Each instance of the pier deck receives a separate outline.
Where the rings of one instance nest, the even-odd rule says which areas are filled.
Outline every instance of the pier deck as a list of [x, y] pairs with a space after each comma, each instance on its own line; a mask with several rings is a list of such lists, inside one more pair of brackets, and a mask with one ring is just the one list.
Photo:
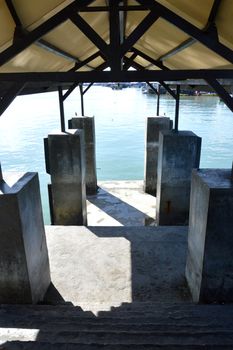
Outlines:
[[46, 226], [46, 233], [49, 255], [52, 281], [53, 285], [46, 297], [46, 301], [58, 303], [70, 302], [74, 305], [78, 305], [85, 309], [95, 310], [95, 305], [105, 310], [113, 306], [118, 306], [124, 302], [165, 302], [182, 303], [190, 300], [184, 277], [187, 248], [187, 227], [93, 227], [71, 226]]
[[148, 194], [143, 191], [143, 181], [106, 181], [98, 183], [99, 188], [98, 193], [87, 197], [88, 226], [150, 226], [155, 225], [156, 205], [156, 198]]

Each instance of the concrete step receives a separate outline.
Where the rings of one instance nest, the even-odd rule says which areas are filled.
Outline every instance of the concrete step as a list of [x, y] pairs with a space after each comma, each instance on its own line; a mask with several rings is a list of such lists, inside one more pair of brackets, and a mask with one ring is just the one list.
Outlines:
[[[102, 311], [98, 312], [98, 319], [137, 319], [137, 318], [166, 320], [171, 319], [178, 320], [194, 318], [211, 319], [220, 315], [223, 319], [233, 318], [233, 305], [205, 305], [183, 304], [158, 304], [150, 303], [139, 306], [139, 303], [133, 303], [114, 308], [109, 311]], [[97, 317], [90, 311], [83, 311], [80, 307], [57, 305], [58, 306], [42, 305], [30, 305], [26, 306], [16, 305], [0, 306], [0, 321], [12, 318], [12, 317], [20, 319], [44, 318], [46, 316], [47, 319], [52, 318], [63, 319], [68, 318], [77, 319], [81, 318], [86, 319], [97, 319]]]
[[0, 350], [7, 349], [17, 350], [26, 349], [80, 349], [100, 349], [105, 348], [110, 350], [119, 349], [217, 349], [233, 349], [233, 305], [203, 305], [185, 304], [134, 303], [123, 305], [108, 312], [100, 312], [97, 317], [90, 312], [84, 312], [79, 307], [61, 305], [55, 306], [46, 305], [22, 306], [18, 305], [0, 306]]
[[213, 345], [211, 344], [220, 345], [233, 345], [233, 336], [232, 332], [226, 331], [217, 332], [213, 333], [209, 331], [203, 332], [173, 332], [168, 331], [154, 332], [131, 332], [125, 331], [119, 332], [115, 331], [111, 332], [99, 331], [101, 332], [84, 331], [80, 332], [62, 331], [61, 332], [57, 331], [53, 332], [49, 331], [40, 331], [35, 340], [35, 334], [30, 330], [13, 329], [10, 333], [9, 329], [5, 329], [5, 331], [1, 331], [0, 342], [2, 344], [13, 341], [36, 341], [40, 343], [44, 342], [53, 344], [60, 343], [68, 344], [72, 343], [108, 345], [124, 345], [139, 344], [170, 345], [177, 345], [181, 344], [186, 346], [193, 345]]
[[164, 332], [165, 328], [172, 332], [183, 334], [183, 332], [189, 333], [190, 332], [197, 332], [202, 333], [209, 332], [211, 327], [211, 332], [215, 333], [224, 331], [229, 332], [233, 332], [233, 323], [229, 324], [220, 325], [210, 322], [194, 324], [188, 324], [184, 322], [178, 325], [174, 323], [169, 323], [163, 324], [158, 322], [138, 323], [133, 321], [129, 323], [115, 323], [110, 321], [109, 323], [105, 322], [105, 323], [98, 320], [97, 319], [95, 323], [90, 321], [86, 323], [80, 322], [74, 322], [72, 320], [68, 321], [56, 322], [45, 322], [41, 323], [29, 322], [26, 324], [23, 322], [19, 322], [15, 321], [14, 323], [6, 321], [4, 325], [2, 323], [0, 326], [0, 333], [5, 331], [3, 329], [40, 329], [40, 331], [53, 331], [76, 332], [84, 332], [88, 331], [97, 332], [123, 332], [127, 330], [128, 333], [135, 332]]
[[200, 345], [189, 345], [189, 346], [181, 344], [177, 345], [173, 344], [167, 345], [143, 344], [111, 344], [113, 345], [105, 344], [95, 344], [69, 343], [68, 345], [63, 343], [54, 343], [54, 344], [43, 342], [44, 343], [26, 342], [20, 342], [14, 341], [0, 346], [0, 350], [104, 350], [102, 349], [109, 350], [232, 350], [232, 345], [208, 345], [204, 344]]

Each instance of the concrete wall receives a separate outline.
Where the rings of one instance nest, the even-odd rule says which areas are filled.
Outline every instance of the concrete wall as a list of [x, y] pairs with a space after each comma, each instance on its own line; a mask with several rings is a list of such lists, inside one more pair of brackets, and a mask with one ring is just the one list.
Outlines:
[[47, 289], [50, 283], [50, 275], [48, 255], [42, 213], [38, 175], [35, 173], [17, 174], [13, 173], [11, 174], [4, 174], [4, 179], [0, 184], [0, 303], [36, 303], [42, 300]]
[[194, 170], [192, 176], [192, 181], [190, 205], [189, 231], [188, 238], [188, 254], [186, 268], [186, 276], [194, 302], [212, 303], [233, 302], [233, 201], [233, 181], [230, 179], [231, 171], [224, 169], [203, 169], [198, 171]]
[[95, 122], [94, 117], [80, 117], [76, 118], [72, 118], [69, 122], [69, 128], [74, 129], [82, 129], [84, 133], [85, 156], [86, 178], [86, 190], [87, 194], [95, 194], [97, 191], [97, 183], [96, 162], [95, 129]]
[[156, 116], [158, 117], [148, 117], [146, 120], [146, 140], [145, 155], [144, 178], [144, 191], [149, 194], [156, 196], [157, 184], [157, 168], [158, 160], [159, 138], [159, 132], [163, 130], [167, 130], [171, 129], [172, 125], [170, 118]]
[[66, 133], [58, 132], [48, 135], [48, 139], [45, 139], [46, 167], [47, 171], [51, 176], [50, 197], [50, 206], [52, 214], [52, 223], [58, 225], [87, 225], [86, 200], [85, 175], [85, 169], [84, 142], [83, 131], [79, 130], [70, 130]]
[[172, 130], [168, 131], [161, 131], [159, 138], [158, 174], [157, 189], [156, 217], [158, 225], [188, 225], [191, 178], [192, 168], [199, 168], [201, 144], [201, 138], [190, 131], [180, 131], [176, 132]]

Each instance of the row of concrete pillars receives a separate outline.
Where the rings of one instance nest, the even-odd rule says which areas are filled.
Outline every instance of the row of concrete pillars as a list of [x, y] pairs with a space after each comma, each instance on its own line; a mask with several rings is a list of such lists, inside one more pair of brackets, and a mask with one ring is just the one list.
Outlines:
[[[152, 117], [147, 119], [145, 170], [145, 191], [157, 197], [156, 214], [158, 225], [189, 225], [188, 252], [186, 271], [186, 277], [194, 300], [208, 302], [219, 300], [229, 300], [223, 282], [229, 293], [229, 288], [233, 290], [233, 285], [230, 281], [233, 262], [231, 264], [231, 253], [233, 253], [233, 241], [230, 249], [228, 239], [218, 243], [215, 253], [212, 251], [216, 241], [222, 236], [220, 232], [224, 232], [228, 238], [233, 224], [232, 214], [227, 216], [224, 223], [221, 219], [223, 213], [230, 213], [229, 206], [233, 212], [232, 186], [230, 171], [216, 170], [199, 170], [201, 147], [201, 138], [190, 131], [178, 131], [172, 129], [172, 121], [166, 117]], [[47, 158], [47, 170], [51, 175], [51, 184], [50, 189], [53, 217], [53, 224], [86, 224], [85, 166], [90, 168], [86, 173], [88, 193], [95, 193], [97, 187], [95, 167], [94, 144], [94, 120], [86, 117], [72, 119], [69, 123], [70, 129], [65, 133], [49, 135], [45, 142]], [[220, 182], [226, 192], [218, 202], [209, 195], [213, 190], [210, 184], [215, 183], [217, 192]], [[216, 252], [218, 252], [217, 259], [213, 259]], [[84, 133], [80, 130], [75, 129], [83, 129]], [[228, 252], [225, 251], [228, 245]], [[80, 146], [84, 143], [85, 147]], [[90, 153], [89, 146], [92, 150]]]
[[95, 132], [94, 117], [82, 117], [69, 119], [69, 129], [65, 132], [58, 132], [49, 134], [48, 138], [44, 139], [46, 166], [46, 171], [51, 177], [51, 183], [48, 187], [51, 219], [52, 224], [59, 225], [87, 225], [86, 198], [86, 194], [95, 194], [97, 190], [96, 159], [95, 154]]
[[[95, 149], [95, 131], [94, 118], [80, 117], [69, 120], [69, 129], [65, 132], [58, 132], [48, 135], [44, 142], [47, 173], [51, 175], [51, 185], [48, 186], [49, 192], [51, 219], [52, 224], [59, 225], [87, 225], [86, 204], [86, 194], [95, 194], [97, 190], [97, 183]], [[145, 191], [157, 197], [157, 221], [159, 225], [188, 225], [189, 199], [191, 176], [191, 169], [199, 167], [201, 142], [200, 138], [191, 132], [185, 131], [172, 131], [172, 121], [166, 117], [149, 117], [147, 121], [145, 167]]]
[[158, 225], [187, 225], [189, 216], [189, 206], [191, 178], [192, 169], [199, 168], [201, 148], [201, 138], [190, 131], [177, 131], [172, 129], [173, 123], [170, 118], [164, 117], [147, 117], [146, 140], [145, 165], [144, 188], [145, 192], [157, 197], [156, 206], [156, 220]]
[[206, 303], [233, 302], [233, 176], [233, 169], [199, 169], [201, 146], [201, 138], [189, 131], [179, 131], [171, 130], [171, 121], [167, 118], [154, 117], [147, 120], [147, 139], [145, 177], [145, 191], [157, 197], [157, 225], [188, 225], [188, 249], [185, 275], [194, 301]]
[[[226, 302], [233, 301], [233, 280], [232, 276], [233, 266], [233, 183], [231, 170], [207, 169], [198, 170], [200, 158], [201, 139], [190, 131], [172, 131], [170, 119], [155, 117], [159, 125], [163, 125], [158, 135], [158, 139], [154, 142], [152, 136], [148, 136], [148, 147], [153, 155], [157, 154], [157, 173], [152, 161], [149, 168], [154, 168], [154, 172], [157, 176], [156, 185], [158, 223], [168, 225], [189, 224], [188, 247], [188, 253], [186, 269], [186, 277], [194, 300], [198, 302]], [[43, 222], [39, 189], [38, 175], [34, 173], [20, 174], [4, 174], [4, 179], [0, 169], [0, 303], [34, 303], [41, 300], [50, 282], [49, 264]], [[45, 141], [46, 167], [51, 176], [50, 199], [54, 224], [59, 224], [59, 220], [66, 224], [86, 224], [86, 198], [85, 167], [89, 168], [88, 159], [83, 153], [90, 147], [94, 155], [95, 142], [85, 130], [85, 119], [92, 127], [94, 120], [84, 117], [80, 122], [75, 119], [70, 122], [70, 129], [66, 132], [50, 134]], [[95, 157], [92, 158], [93, 178], [87, 182], [87, 191], [94, 192], [97, 188], [95, 166]], [[71, 223], [70, 218], [77, 221]], [[76, 210], [81, 213], [79, 217]], [[78, 222], [77, 218], [83, 222]]]

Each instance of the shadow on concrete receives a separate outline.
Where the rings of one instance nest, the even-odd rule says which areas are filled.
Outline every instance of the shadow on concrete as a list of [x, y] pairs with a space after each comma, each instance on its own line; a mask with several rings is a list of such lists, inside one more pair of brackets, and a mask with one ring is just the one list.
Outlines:
[[156, 233], [153, 226], [146, 229], [138, 227], [127, 227], [127, 229], [123, 227], [88, 227], [89, 231], [95, 234], [98, 238], [123, 237], [130, 242], [131, 276], [131, 281], [132, 301], [141, 302], [176, 302], [181, 303], [190, 300], [190, 296], [185, 279], [185, 269], [187, 249], [187, 227], [178, 227], [162, 228], [156, 227]]
[[12, 306], [2, 306], [0, 310], [1, 341], [0, 350], [16, 350], [20, 349], [27, 350], [47, 349], [52, 350], [112, 349], [117, 350], [129, 349], [140, 350], [144, 349], [151, 350], [162, 349], [166, 350], [177, 349], [204, 349], [208, 350], [217, 349], [232, 350], [233, 342], [233, 305], [197, 305], [189, 303], [181, 305], [175, 304], [136, 304], [124, 303], [116, 308], [112, 307], [110, 311], [102, 311], [95, 315], [89, 311], [83, 311], [79, 306], [67, 305], [61, 305], [53, 306], [49, 305], [29, 306], [22, 305]]
[[[99, 188], [97, 195], [87, 196], [88, 201], [94, 205], [102, 211], [110, 216], [124, 226], [149, 226], [155, 223], [155, 219], [149, 216], [143, 212], [137, 209], [133, 206], [127, 203], [118, 197], [115, 196], [102, 188]], [[101, 222], [101, 215], [99, 212], [97, 216], [100, 216], [99, 223], [104, 226]]]
[[[67, 304], [67, 303], [56, 287], [55, 287], [53, 283], [51, 282], [44, 297], [44, 300], [39, 304], [47, 304], [52, 305], [63, 304]], [[73, 304], [69, 302], [67, 302], [70, 304]]]
[[[181, 227], [160, 228], [146, 227], [88, 227], [83, 233], [94, 237], [92, 244], [96, 244], [96, 240], [100, 240], [108, 238], [123, 238], [131, 243], [129, 251], [131, 262], [131, 282], [132, 298], [131, 303], [124, 302], [118, 307], [111, 307], [109, 311], [101, 311], [96, 315], [90, 311], [85, 311], [79, 306], [74, 306], [71, 301], [66, 301], [58, 287], [53, 284], [49, 287], [42, 305], [32, 306], [7, 306], [4, 313], [4, 305], [0, 310], [0, 327], [4, 328], [7, 340], [15, 338], [0, 345], [0, 350], [31, 349], [38, 349], [38, 341], [41, 345], [40, 349], [69, 349], [85, 348], [89, 344], [98, 344], [96, 348], [106, 347], [106, 343], [115, 344], [114, 350], [120, 348], [118, 342], [129, 344], [132, 340], [134, 349], [139, 350], [141, 338], [150, 343], [149, 337], [153, 338], [158, 329], [158, 324], [162, 324], [163, 330], [167, 332], [167, 323], [176, 327], [178, 322], [182, 323], [186, 311], [179, 315], [179, 307], [170, 309], [166, 306], [162, 311], [157, 309], [160, 302], [173, 303], [181, 306], [190, 301], [184, 278], [184, 270], [187, 246], [187, 228]], [[145, 306], [137, 304], [137, 302], [151, 303], [156, 302], [155, 306], [151, 305]], [[78, 267], [71, 264], [70, 269], [70, 274], [67, 278], [71, 278], [72, 270]], [[12, 333], [7, 334], [7, 328], [12, 328]], [[22, 338], [25, 330], [26, 337]], [[89, 250], [92, 247], [89, 241]], [[70, 259], [67, 255], [67, 264]]]

